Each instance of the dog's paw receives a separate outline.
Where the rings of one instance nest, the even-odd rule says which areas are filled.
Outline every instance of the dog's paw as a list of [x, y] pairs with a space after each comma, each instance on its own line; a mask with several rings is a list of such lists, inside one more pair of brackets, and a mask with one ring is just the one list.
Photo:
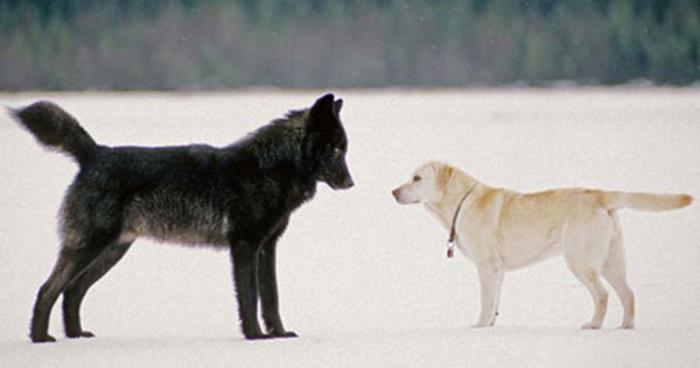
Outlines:
[[618, 329], [623, 330], [630, 330], [635, 328], [634, 325], [635, 324], [624, 324], [620, 326], [619, 325]]
[[601, 328], [601, 324], [597, 323], [590, 322], [581, 326], [581, 329], [586, 330], [597, 330]]
[[48, 334], [44, 335], [36, 336], [30, 336], [31, 339], [33, 343], [38, 343], [55, 342], [57, 341], [54, 337]]
[[491, 327], [494, 325], [491, 323], [483, 323], [479, 322], [479, 323], [474, 324], [469, 327], [474, 328], [486, 328]]

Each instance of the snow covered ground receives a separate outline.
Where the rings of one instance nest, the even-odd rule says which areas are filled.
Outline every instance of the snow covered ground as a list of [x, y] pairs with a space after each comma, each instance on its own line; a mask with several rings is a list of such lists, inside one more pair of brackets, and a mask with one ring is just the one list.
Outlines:
[[[471, 329], [478, 313], [477, 282], [474, 267], [461, 257], [445, 259], [446, 234], [423, 208], [397, 206], [389, 191], [408, 178], [413, 167], [436, 158], [454, 163], [488, 184], [524, 191], [569, 186], [700, 194], [700, 89], [637, 89], [611, 89], [444, 91], [337, 91], [346, 103], [342, 114], [350, 141], [348, 161], [357, 185], [350, 191], [334, 192], [322, 185], [314, 200], [297, 211], [279, 247], [279, 271], [282, 315], [286, 325], [300, 335], [299, 339], [246, 342], [239, 333], [227, 253], [138, 241], [120, 264], [90, 291], [83, 306], [83, 325], [98, 336], [88, 340], [63, 339], [59, 300], [52, 316], [51, 332], [60, 342], [33, 346], [26, 337], [36, 290], [50, 272], [57, 251], [56, 216], [63, 192], [77, 170], [74, 162], [60, 155], [45, 152], [5, 114], [0, 114], [0, 367], [126, 366], [135, 367], [211, 366], [215, 367], [691, 367], [700, 360], [700, 205], [667, 213], [623, 212], [630, 282], [637, 295], [637, 330], [617, 331], [622, 315], [618, 299], [611, 294], [608, 317], [602, 331], [582, 331], [577, 328], [589, 318], [593, 307], [586, 291], [557, 259], [506, 275], [499, 320], [492, 329]], [[252, 91], [231, 93], [164, 94], [148, 93], [0, 94], [0, 103], [18, 107], [40, 98], [54, 100], [76, 116], [98, 142], [111, 145], [226, 144], [291, 109], [307, 106], [324, 91]]]

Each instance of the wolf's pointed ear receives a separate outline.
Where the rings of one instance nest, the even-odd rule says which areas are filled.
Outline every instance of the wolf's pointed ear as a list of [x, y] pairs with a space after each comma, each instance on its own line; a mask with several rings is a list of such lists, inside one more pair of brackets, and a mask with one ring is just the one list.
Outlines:
[[337, 121], [337, 116], [334, 112], [334, 95], [329, 93], [316, 100], [314, 104], [310, 109], [309, 113], [310, 117], [310, 121], [308, 127], [311, 130], [322, 130], [330, 127], [329, 122]]
[[334, 105], [334, 95], [329, 93], [317, 99], [314, 104], [310, 109], [310, 114], [315, 117], [323, 117], [333, 113]]
[[339, 99], [335, 101], [333, 107], [334, 114], [337, 116], [339, 116], [341, 110], [343, 105], [343, 100], [341, 99]]

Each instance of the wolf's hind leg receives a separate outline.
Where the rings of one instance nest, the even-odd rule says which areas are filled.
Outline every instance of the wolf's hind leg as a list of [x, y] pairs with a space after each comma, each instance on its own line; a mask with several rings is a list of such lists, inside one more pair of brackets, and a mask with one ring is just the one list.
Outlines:
[[56, 300], [71, 279], [78, 274], [96, 257], [99, 252], [93, 249], [83, 248], [76, 249], [64, 246], [61, 250], [53, 270], [49, 277], [41, 287], [38, 293], [34, 307], [30, 330], [30, 337], [33, 342], [50, 342], [57, 341], [48, 332], [51, 310]]
[[80, 318], [80, 308], [82, 301], [88, 290], [92, 285], [100, 279], [120, 261], [131, 246], [132, 242], [118, 243], [109, 246], [102, 250], [94, 261], [76, 278], [70, 281], [63, 294], [63, 311], [64, 327], [66, 336], [70, 338], [83, 337], [91, 337], [95, 336], [91, 332], [82, 330]]

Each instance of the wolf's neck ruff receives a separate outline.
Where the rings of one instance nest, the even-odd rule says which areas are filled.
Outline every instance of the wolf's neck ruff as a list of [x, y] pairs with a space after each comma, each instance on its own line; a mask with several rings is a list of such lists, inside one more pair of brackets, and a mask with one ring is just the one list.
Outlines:
[[459, 203], [457, 208], [455, 212], [451, 223], [450, 232], [447, 245], [448, 249], [447, 250], [447, 257], [451, 259], [454, 255], [454, 244], [456, 237], [456, 225], [462, 206], [466, 199], [471, 193], [476, 185], [476, 183], [471, 186], [471, 187], [465, 194]]

